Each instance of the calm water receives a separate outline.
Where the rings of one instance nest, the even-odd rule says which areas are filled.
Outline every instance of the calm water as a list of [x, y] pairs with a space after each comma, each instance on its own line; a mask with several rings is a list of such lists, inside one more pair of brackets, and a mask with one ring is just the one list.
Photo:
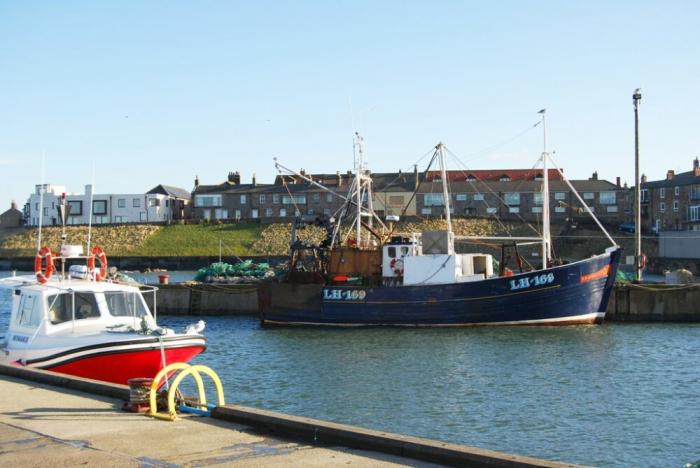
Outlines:
[[[700, 325], [612, 325], [550, 328], [438, 329], [352, 329], [261, 329], [255, 317], [206, 318], [209, 348], [197, 361], [213, 368], [221, 375], [229, 402], [378, 429], [433, 438], [495, 450], [597, 466], [678, 466], [700, 459]], [[0, 290], [0, 328], [4, 330], [8, 321], [9, 292]], [[180, 329], [197, 318], [160, 317], [160, 324]]]

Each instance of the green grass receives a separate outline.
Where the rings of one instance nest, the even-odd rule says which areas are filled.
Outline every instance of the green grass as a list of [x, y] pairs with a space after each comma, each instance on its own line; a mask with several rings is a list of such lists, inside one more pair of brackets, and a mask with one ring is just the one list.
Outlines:
[[223, 247], [222, 251], [224, 255], [249, 255], [252, 244], [258, 239], [262, 229], [259, 224], [230, 224], [228, 225], [177, 225], [165, 226], [146, 239], [143, 244], [128, 251], [125, 255], [166, 257], [170, 256], [214, 256], [219, 254], [220, 240]]

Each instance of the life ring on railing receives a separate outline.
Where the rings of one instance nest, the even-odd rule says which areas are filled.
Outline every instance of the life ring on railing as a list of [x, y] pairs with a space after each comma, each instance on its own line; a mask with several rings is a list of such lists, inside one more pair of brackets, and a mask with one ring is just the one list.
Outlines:
[[393, 258], [390, 262], [389, 266], [392, 270], [396, 276], [402, 276], [404, 272], [404, 264], [403, 260], [395, 258]]
[[641, 269], [645, 269], [647, 265], [648, 261], [648, 260], [646, 255], [642, 253], [640, 257], [640, 267]]
[[99, 246], [95, 246], [92, 250], [90, 255], [87, 260], [87, 265], [90, 272], [93, 272], [95, 269], [95, 259], [99, 260], [100, 267], [98, 271], [94, 275], [96, 281], [100, 281], [104, 280], [107, 276], [107, 271], [108, 267], [107, 258], [105, 253], [103, 249]]
[[[35, 270], [35, 274], [39, 283], [43, 284], [47, 282], [54, 272], [53, 257], [50, 249], [46, 246], [43, 246], [38, 252], [35, 258], [34, 266]], [[42, 264], [42, 263], [45, 259], [45, 269]]]

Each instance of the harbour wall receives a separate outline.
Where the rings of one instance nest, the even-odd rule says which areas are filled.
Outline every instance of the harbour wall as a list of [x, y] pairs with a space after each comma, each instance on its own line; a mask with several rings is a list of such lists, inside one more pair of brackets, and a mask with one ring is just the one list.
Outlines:
[[[279, 442], [298, 441], [306, 445], [305, 450], [315, 447], [330, 447], [334, 450], [345, 447], [402, 457], [408, 460], [395, 460], [400, 464], [411, 466], [418, 460], [452, 466], [489, 467], [573, 467], [574, 465], [515, 455], [422, 438], [373, 430], [347, 425], [237, 405], [228, 404], [215, 407], [210, 416], [218, 421], [216, 428], [199, 428], [200, 431], [208, 431], [209, 438], [223, 441], [230, 446], [235, 432], [262, 434]], [[77, 391], [98, 398], [107, 398], [125, 401], [129, 399], [129, 387], [24, 367], [0, 364], [0, 380], [11, 378], [48, 385], [67, 395]], [[66, 409], [64, 414], [60, 392], [53, 408], [41, 408], [56, 415], [53, 419], [64, 418], [63, 427], [72, 425], [76, 410]], [[160, 443], [175, 444], [174, 440], [163, 442], [162, 437], [167, 435], [173, 424], [179, 424], [178, 431], [197, 430], [197, 426], [184, 427], [185, 424], [198, 424], [184, 418], [178, 423], [164, 423], [149, 430], [161, 433]], [[26, 417], [22, 411], [12, 414], [33, 419], [37, 419], [38, 395], [42, 390], [37, 385], [36, 392], [25, 393], [22, 397], [34, 399], [27, 402], [32, 412]], [[137, 428], [132, 425], [128, 434], [115, 425], [108, 430], [115, 438], [127, 440], [136, 433], [137, 437], [142, 424]], [[276, 454], [275, 461], [280, 464], [298, 465], [293, 457], [294, 453]], [[338, 464], [338, 460], [332, 453], [316, 461], [315, 465], [325, 466]], [[63, 452], [54, 453], [53, 461], [57, 465], [70, 465]], [[94, 440], [81, 440], [81, 445], [93, 451], [100, 445]], [[197, 446], [196, 438], [190, 436], [183, 444], [202, 451], [201, 445]], [[89, 416], [90, 411], [86, 408], [81, 414], [81, 424], [90, 423]], [[113, 421], [107, 408], [100, 413], [100, 419]], [[151, 444], [145, 444], [138, 452], [148, 455]], [[23, 450], [38, 450], [37, 445], [27, 445], [24, 440]], [[246, 458], [249, 464], [255, 464], [256, 459]], [[255, 437], [255, 442], [260, 444], [260, 437]], [[97, 430], [97, 438], [104, 433]], [[125, 453], [121, 459], [128, 460]], [[142, 457], [149, 461], [153, 457]], [[223, 458], [232, 461], [236, 458]]]

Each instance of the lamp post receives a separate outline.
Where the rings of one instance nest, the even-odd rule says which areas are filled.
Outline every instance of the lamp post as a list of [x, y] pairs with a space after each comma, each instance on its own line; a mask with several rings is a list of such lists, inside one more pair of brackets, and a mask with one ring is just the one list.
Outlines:
[[642, 273], [641, 233], [641, 197], [639, 161], [639, 105], [642, 97], [640, 88], [637, 88], [633, 95], [633, 100], [635, 119], [635, 278], [637, 282], [641, 281]]

